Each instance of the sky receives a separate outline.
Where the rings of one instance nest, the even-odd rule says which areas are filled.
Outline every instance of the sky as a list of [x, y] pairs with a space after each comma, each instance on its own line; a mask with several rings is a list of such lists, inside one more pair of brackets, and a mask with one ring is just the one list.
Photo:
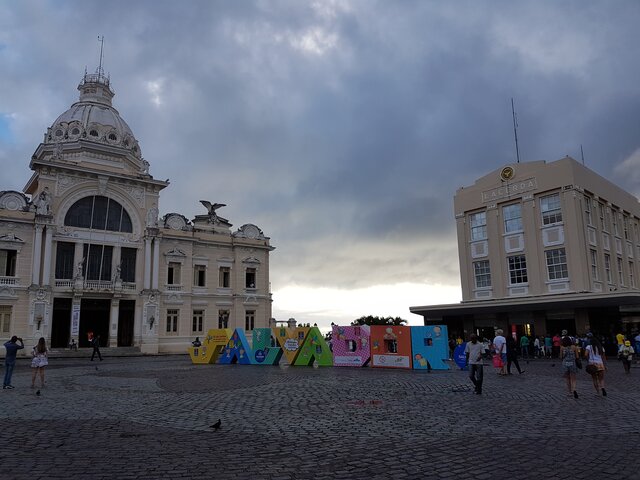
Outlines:
[[426, 0], [254, 1], [0, 1], [0, 190], [21, 190], [30, 176], [29, 161], [49, 125], [78, 98], [77, 86], [85, 70], [94, 72], [99, 60], [98, 35], [104, 35], [104, 70], [110, 74], [115, 106], [134, 132], [153, 177], [172, 181], [161, 197], [160, 213], [179, 212], [190, 218], [205, 213], [199, 199], [228, 204], [218, 212], [237, 227], [253, 222], [271, 239], [270, 275], [274, 318], [328, 326], [332, 322], [344, 325], [363, 315], [399, 316], [418, 326], [423, 318], [409, 312], [410, 306], [459, 302], [461, 297], [453, 201], [456, 190], [515, 160], [511, 98], [515, 100], [521, 161], [556, 160], [568, 155], [580, 160], [582, 147], [586, 166], [631, 192], [640, 195], [640, 3], [636, 1], [430, 1]]

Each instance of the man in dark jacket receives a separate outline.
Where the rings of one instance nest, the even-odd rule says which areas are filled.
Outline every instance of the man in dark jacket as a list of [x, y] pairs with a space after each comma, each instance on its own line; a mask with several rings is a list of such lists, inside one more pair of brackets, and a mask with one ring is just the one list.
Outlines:
[[[3, 384], [3, 389], [11, 389], [15, 388], [11, 385], [11, 380], [16, 361], [17, 351], [24, 348], [23, 339], [13, 335], [9, 341], [4, 344], [6, 350], [5, 365], [5, 374]], [[18, 341], [20, 345], [17, 344]]]

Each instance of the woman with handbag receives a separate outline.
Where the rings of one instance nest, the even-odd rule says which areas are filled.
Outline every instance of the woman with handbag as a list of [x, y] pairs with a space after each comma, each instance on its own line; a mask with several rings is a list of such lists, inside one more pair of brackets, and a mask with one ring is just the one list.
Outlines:
[[592, 333], [587, 334], [590, 344], [586, 346], [586, 352], [588, 364], [585, 370], [592, 376], [593, 384], [597, 394], [601, 392], [603, 396], [607, 396], [607, 393], [604, 387], [604, 373], [606, 369], [605, 363], [606, 359], [605, 353], [601, 343]]
[[569, 395], [573, 394], [573, 398], [577, 399], [578, 395], [576, 389], [576, 380], [577, 366], [576, 361], [578, 358], [578, 351], [576, 346], [572, 342], [570, 337], [566, 336], [562, 338], [561, 343], [560, 357], [562, 361], [562, 369], [567, 385], [569, 391]]

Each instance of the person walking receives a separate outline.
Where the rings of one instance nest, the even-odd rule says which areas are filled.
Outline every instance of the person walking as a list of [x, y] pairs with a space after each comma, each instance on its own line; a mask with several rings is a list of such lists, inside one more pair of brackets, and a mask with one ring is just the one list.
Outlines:
[[576, 379], [577, 367], [576, 360], [578, 357], [578, 351], [576, 346], [571, 341], [570, 337], [566, 336], [562, 338], [560, 357], [562, 361], [562, 371], [566, 381], [569, 395], [573, 394], [574, 399], [578, 399], [578, 394], [576, 388]]
[[469, 366], [469, 377], [474, 385], [474, 392], [479, 395], [482, 393], [483, 373], [483, 365], [484, 367], [483, 359], [486, 348], [484, 343], [478, 341], [478, 337], [475, 333], [470, 336], [470, 342], [466, 342], [465, 349], [466, 365]]
[[530, 342], [529, 338], [525, 335], [522, 335], [520, 342], [521, 354], [523, 358], [528, 358], [529, 356], [529, 346]]
[[494, 350], [495, 356], [499, 358], [499, 362], [494, 363], [494, 367], [499, 368], [498, 375], [506, 375], [506, 365], [507, 361], [506, 348], [506, 340], [503, 334], [503, 329], [497, 329], [495, 338], [493, 340]]
[[99, 346], [100, 348], [100, 335], [97, 335], [92, 338], [91, 344], [93, 348], [92, 356], [91, 357], [91, 361], [93, 361], [96, 354], [97, 354], [100, 361], [102, 361], [103, 360], [100, 352]]
[[592, 377], [593, 384], [597, 394], [601, 392], [603, 396], [607, 396], [607, 393], [604, 387], [604, 373], [606, 369], [605, 363], [606, 359], [604, 349], [600, 341], [593, 334], [589, 333], [588, 336], [590, 343], [586, 348], [586, 352], [588, 363], [586, 370]]
[[516, 340], [513, 336], [509, 335], [506, 339], [506, 345], [507, 367], [507, 374], [511, 376], [511, 364], [513, 363], [516, 367], [519, 374], [525, 373], [523, 372], [525, 371], [521, 369], [518, 360], [518, 350]]
[[39, 340], [37, 345], [33, 347], [32, 356], [33, 357], [31, 365], [32, 370], [32, 382], [31, 387], [34, 388], [36, 379], [39, 372], [40, 380], [40, 385], [42, 389], [45, 384], [45, 368], [48, 364], [48, 347], [47, 349], [45, 338], [41, 337]]
[[621, 348], [618, 355], [623, 364], [624, 370], [626, 374], [630, 374], [630, 369], [631, 363], [633, 359], [633, 356], [635, 352], [629, 340], [625, 340], [624, 344]]
[[[8, 342], [4, 343], [4, 346], [6, 350], [5, 365], [5, 374], [3, 384], [3, 389], [15, 389], [11, 384], [12, 376], [16, 361], [17, 351], [24, 348], [24, 344], [22, 338], [18, 337], [14, 335]], [[17, 344], [18, 341], [20, 345]]]

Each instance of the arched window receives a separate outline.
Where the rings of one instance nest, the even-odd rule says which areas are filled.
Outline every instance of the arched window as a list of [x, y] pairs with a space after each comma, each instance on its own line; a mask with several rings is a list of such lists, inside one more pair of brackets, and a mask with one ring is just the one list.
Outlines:
[[70, 226], [83, 228], [132, 233], [132, 224], [130, 216], [118, 201], [102, 196], [90, 196], [81, 199], [74, 204], [67, 212], [64, 222], [65, 226]]

